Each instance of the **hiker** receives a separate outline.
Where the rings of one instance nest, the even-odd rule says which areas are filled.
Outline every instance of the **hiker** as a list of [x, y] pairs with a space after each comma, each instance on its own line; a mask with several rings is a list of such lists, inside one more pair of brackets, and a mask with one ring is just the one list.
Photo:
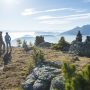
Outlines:
[[5, 44], [2, 37], [2, 32], [0, 30], [0, 58], [1, 56], [5, 51]]
[[6, 44], [7, 48], [7, 52], [9, 47], [11, 51], [11, 38], [9, 34], [7, 33], [9, 32], [6, 32], [5, 39]]

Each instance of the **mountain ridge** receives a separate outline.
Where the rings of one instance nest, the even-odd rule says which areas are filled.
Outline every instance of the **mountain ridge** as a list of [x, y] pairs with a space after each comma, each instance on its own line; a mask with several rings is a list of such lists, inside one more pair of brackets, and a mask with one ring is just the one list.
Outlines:
[[88, 24], [89, 25], [84, 25], [81, 27], [76, 27], [72, 29], [62, 33], [59, 35], [76, 35], [79, 30], [83, 35], [90, 35], [90, 25]]

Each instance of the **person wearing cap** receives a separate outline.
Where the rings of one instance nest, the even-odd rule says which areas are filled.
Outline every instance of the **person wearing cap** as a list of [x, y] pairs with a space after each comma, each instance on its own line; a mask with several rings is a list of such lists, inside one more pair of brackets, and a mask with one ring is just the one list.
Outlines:
[[11, 38], [9, 34], [7, 33], [9, 32], [6, 32], [5, 39], [6, 44], [7, 48], [8, 51], [9, 46], [11, 50]]

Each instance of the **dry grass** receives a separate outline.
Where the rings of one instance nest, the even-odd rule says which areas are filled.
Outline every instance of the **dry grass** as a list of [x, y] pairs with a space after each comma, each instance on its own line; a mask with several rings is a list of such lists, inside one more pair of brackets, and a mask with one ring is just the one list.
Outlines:
[[60, 51], [53, 50], [49, 49], [43, 49], [43, 51], [45, 54], [46, 61], [47, 60], [54, 61], [58, 60], [63, 62], [64, 61], [75, 64], [77, 67], [77, 69], [82, 70], [82, 69], [86, 64], [90, 64], [90, 58], [86, 57], [78, 57], [79, 59], [79, 61], [71, 62], [73, 61], [71, 61], [74, 56], [72, 55], [67, 54], [69, 53], [64, 53]]
[[24, 81], [26, 77], [29, 72], [29, 69], [30, 71], [33, 67], [33, 64], [32, 57], [30, 53], [27, 53], [27, 54], [22, 51], [22, 49], [18, 48], [13, 48], [12, 53], [12, 63], [4, 67], [3, 72], [0, 72], [0, 90], [20, 90], [20, 86], [23, 81]]
[[[20, 88], [22, 82], [24, 81], [29, 72], [30, 69], [31, 71], [34, 65], [32, 58], [32, 56], [31, 52], [27, 53], [23, 52], [22, 49], [18, 48], [13, 48], [12, 53], [12, 63], [6, 66], [5, 67], [3, 72], [0, 72], [0, 90], [21, 90], [21, 86]], [[49, 49], [42, 49], [45, 55], [46, 60], [53, 61], [59, 60], [62, 61], [69, 61], [70, 63], [70, 60], [72, 57], [71, 55], [64, 53], [62, 53], [62, 52]], [[90, 64], [90, 58], [84, 57], [79, 57], [80, 61], [77, 61], [73, 63], [75, 64], [79, 67], [79, 70], [81, 67], [81, 70], [83, 66], [88, 63]], [[0, 63], [2, 63], [1, 61], [0, 59]], [[72, 63], [74, 62], [71, 62]]]

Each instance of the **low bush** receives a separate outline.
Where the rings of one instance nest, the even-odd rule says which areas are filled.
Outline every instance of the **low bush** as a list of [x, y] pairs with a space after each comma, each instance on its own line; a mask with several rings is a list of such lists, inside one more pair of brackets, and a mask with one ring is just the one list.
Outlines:
[[36, 36], [35, 43], [36, 46], [40, 45], [39, 44], [44, 42], [44, 37], [42, 36]]
[[52, 47], [52, 49], [64, 51], [68, 51], [70, 46], [71, 45], [67, 42], [66, 42], [64, 37], [61, 37], [61, 38], [58, 42], [57, 44], [53, 44]]
[[41, 63], [45, 60], [44, 55], [44, 53], [42, 52], [43, 51], [36, 47], [33, 47], [33, 58], [35, 65], [37, 65]]
[[19, 39], [17, 39], [17, 46], [20, 47], [21, 47], [22, 41]]
[[25, 49], [23, 50], [27, 52], [28, 50], [29, 52], [29, 48], [26, 41], [24, 40], [22, 44], [22, 47]]
[[65, 90], [90, 90], [90, 65], [86, 65], [82, 71], [81, 72], [77, 72], [76, 69], [75, 65], [72, 65], [65, 63], [62, 65], [62, 72], [65, 83]]

